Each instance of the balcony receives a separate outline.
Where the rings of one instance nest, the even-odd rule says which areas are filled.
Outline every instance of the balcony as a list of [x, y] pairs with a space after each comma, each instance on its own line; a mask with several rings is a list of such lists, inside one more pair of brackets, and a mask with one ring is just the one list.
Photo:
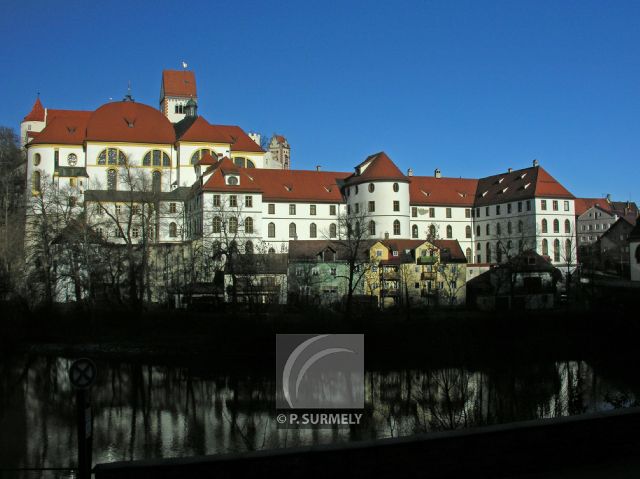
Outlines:
[[417, 264], [422, 265], [432, 265], [436, 263], [437, 263], [437, 257], [435, 256], [421, 256], [417, 258]]

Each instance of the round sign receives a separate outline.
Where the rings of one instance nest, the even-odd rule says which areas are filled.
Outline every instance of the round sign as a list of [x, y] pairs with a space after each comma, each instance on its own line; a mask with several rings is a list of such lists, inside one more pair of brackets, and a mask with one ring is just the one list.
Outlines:
[[85, 389], [91, 386], [95, 380], [97, 373], [97, 369], [93, 361], [87, 358], [81, 358], [73, 362], [69, 370], [69, 376], [72, 386], [78, 389]]

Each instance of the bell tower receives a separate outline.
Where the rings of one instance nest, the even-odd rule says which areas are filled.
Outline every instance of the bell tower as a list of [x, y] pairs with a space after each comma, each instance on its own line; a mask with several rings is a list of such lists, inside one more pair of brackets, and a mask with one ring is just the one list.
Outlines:
[[186, 70], [186, 66], [184, 70], [163, 70], [160, 95], [160, 110], [172, 123], [176, 123], [184, 119], [187, 114], [188, 104], [191, 102], [190, 106], [197, 105], [197, 92], [194, 72]]

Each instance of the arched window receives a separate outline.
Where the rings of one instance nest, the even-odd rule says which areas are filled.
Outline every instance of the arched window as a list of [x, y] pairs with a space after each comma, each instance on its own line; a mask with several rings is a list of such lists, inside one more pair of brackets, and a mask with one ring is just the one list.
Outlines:
[[452, 231], [452, 227], [451, 225], [447, 225], [446, 230], [446, 234], [448, 239], [454, 238], [453, 237]]
[[554, 219], [553, 224], [553, 232], [555, 233], [559, 233], [560, 231], [559, 223], [558, 219]]
[[32, 190], [35, 192], [40, 192], [41, 190], [41, 175], [40, 171], [34, 171], [32, 174]]
[[213, 233], [221, 233], [221, 228], [222, 222], [220, 217], [218, 216], [213, 217], [212, 228]]
[[511, 251], [512, 247], [512, 242], [513, 241], [509, 240], [507, 242], [507, 251]]
[[117, 171], [114, 169], [110, 169], [108, 170], [107, 171], [107, 189], [113, 191], [117, 190]]
[[229, 220], [229, 232], [233, 234], [237, 233], [238, 229], [238, 219], [235, 217], [230, 217]]
[[501, 223], [497, 223], [496, 226], [496, 235], [499, 236], [501, 235]]
[[394, 192], [398, 192], [399, 190], [399, 185], [398, 183], [394, 183], [393, 186], [393, 190]]
[[171, 222], [169, 225], [169, 237], [173, 238], [177, 237], [177, 225], [175, 222]]
[[275, 223], [271, 222], [268, 225], [268, 237], [271, 238], [275, 238], [276, 234], [276, 232]]
[[212, 151], [214, 150], [204, 148], [196, 151], [192, 154], [191, 159], [191, 164], [196, 164], [203, 156], [207, 154], [207, 153], [211, 155], [212, 157], [217, 158], [216, 154]]
[[120, 150], [116, 148], [106, 148], [99, 153], [97, 161], [97, 165], [126, 165], [127, 158], [125, 154]]
[[296, 238], [297, 234], [296, 233], [296, 224], [292, 222], [292, 223], [289, 224], [289, 237], [292, 238]]
[[254, 230], [254, 225], [253, 218], [249, 217], [246, 217], [244, 221], [244, 227], [245, 233], [249, 234], [253, 234]]
[[431, 224], [429, 227], [429, 237], [433, 239], [434, 238], [436, 237], [436, 228], [434, 224]]
[[417, 225], [413, 225], [412, 228], [412, 238], [418, 238], [419, 234], [419, 230]]
[[543, 239], [542, 242], [542, 255], [544, 256], [548, 256], [549, 252], [548, 251], [548, 243], [547, 239]]
[[368, 191], [371, 193], [373, 193], [375, 191], [375, 187], [374, 183], [369, 183], [368, 187]]
[[272, 247], [270, 247], [268, 251], [269, 254], [275, 254], [275, 249]]
[[560, 241], [557, 239], [555, 239], [554, 242], [554, 262], [559, 262], [560, 260]]
[[170, 167], [171, 163], [169, 155], [165, 152], [161, 150], [150, 150], [144, 155], [143, 160], [143, 166]]
[[317, 236], [317, 227], [315, 223], [311, 223], [310, 226], [310, 238], [316, 238]]
[[152, 191], [155, 193], [161, 192], [162, 186], [162, 181], [161, 172], [159, 171], [153, 171], [152, 176]]
[[394, 220], [393, 225], [393, 234], [396, 235], [400, 235], [401, 233], [400, 223], [399, 220]]
[[233, 161], [236, 166], [246, 168], [255, 168], [255, 164], [250, 160], [246, 158], [242, 157], [235, 157]]
[[507, 232], [510, 236], [512, 233], [512, 224], [510, 220], [507, 224]]
[[480, 225], [477, 225], [476, 230], [476, 234], [479, 238], [481, 235], [481, 229]]
[[38, 166], [39, 165], [41, 161], [41, 157], [40, 153], [35, 153], [34, 157], [33, 158], [33, 162], [34, 166]]
[[375, 236], [376, 234], [376, 226], [375, 221], [370, 221], [369, 224], [369, 235], [371, 236]]
[[572, 252], [572, 243], [570, 239], [566, 239], [565, 244], [565, 259], [567, 263], [572, 262], [570, 261], [574, 260]]
[[329, 233], [330, 238], [335, 238], [337, 235], [337, 228], [335, 223], [331, 223], [333, 224], [330, 224]]
[[523, 233], [523, 223], [520, 219], [518, 222], [518, 233]]
[[466, 256], [467, 263], [471, 263], [472, 261], [472, 252], [471, 248], [466, 248], [465, 256]]
[[248, 254], [253, 254], [254, 250], [254, 249], [252, 241], [246, 241], [245, 244], [245, 253]]
[[471, 238], [472, 234], [472, 230], [470, 225], [469, 227], [468, 224], [465, 228], [465, 237], [467, 238]]
[[566, 219], [564, 225], [564, 229], [567, 234], [571, 233], [571, 224], [569, 219]]
[[547, 233], [548, 231], [548, 224], [546, 219], [543, 219], [541, 225], [542, 233]]
[[502, 261], [502, 255], [503, 251], [499, 242], [496, 246], [496, 251], [497, 263], [501, 263]]
[[486, 235], [490, 235], [491, 234], [490, 231], [490, 224], [487, 224], [486, 227]]
[[486, 260], [489, 264], [491, 261], [491, 245], [488, 241], [486, 244]]

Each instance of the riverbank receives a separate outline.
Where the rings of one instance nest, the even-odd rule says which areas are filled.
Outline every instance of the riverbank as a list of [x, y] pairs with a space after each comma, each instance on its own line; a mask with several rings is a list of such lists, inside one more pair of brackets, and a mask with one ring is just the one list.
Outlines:
[[156, 311], [134, 317], [124, 314], [109, 314], [105, 312], [88, 316], [78, 313], [31, 314], [23, 318], [10, 318], [3, 322], [4, 351], [71, 356], [85, 355], [107, 359], [150, 359], [175, 363], [184, 360], [190, 362], [199, 358], [226, 368], [233, 366], [267, 368], [272, 366], [274, 335], [278, 333], [364, 333], [365, 337], [367, 362], [376, 367], [393, 367], [395, 363], [405, 364], [409, 360], [436, 365], [465, 365], [507, 361], [609, 357], [633, 350], [640, 332], [640, 323], [621, 313], [612, 313], [607, 316], [563, 311], [536, 313], [485, 313], [455, 310], [456, 311], [414, 312], [409, 319], [403, 314], [377, 313], [347, 321], [341, 315], [324, 311], [282, 311], [274, 313], [232, 315], [175, 311]]

